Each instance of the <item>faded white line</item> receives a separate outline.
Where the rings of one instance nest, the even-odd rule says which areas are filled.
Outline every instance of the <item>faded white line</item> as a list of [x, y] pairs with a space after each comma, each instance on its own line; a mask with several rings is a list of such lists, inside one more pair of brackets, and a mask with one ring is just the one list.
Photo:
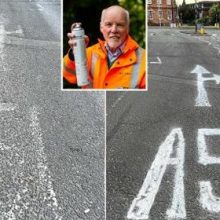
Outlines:
[[[0, 182], [4, 189], [4, 193], [1, 193], [0, 204], [1, 210], [0, 215], [0, 219], [9, 219], [13, 220], [18, 219], [38, 219], [59, 220], [63, 218], [59, 214], [59, 208], [55, 192], [53, 188], [51, 175], [47, 165], [47, 159], [44, 151], [44, 147], [40, 125], [38, 117], [39, 111], [36, 107], [30, 109], [28, 120], [29, 119], [31, 124], [27, 127], [27, 122], [24, 121], [24, 118], [15, 120], [7, 118], [12, 125], [8, 125], [6, 130], [9, 134], [5, 135], [5, 139], [0, 140]], [[11, 135], [11, 127], [13, 132], [16, 135]]]
[[3, 24], [0, 24], [0, 71], [3, 70], [4, 72], [8, 70], [6, 67], [7, 67], [7, 65], [4, 61], [4, 58], [5, 56], [3, 52], [5, 40], [5, 34], [6, 36], [5, 29], [5, 28]]
[[15, 110], [16, 106], [14, 104], [6, 103], [0, 103], [0, 112], [3, 111], [11, 111]]
[[[4, 42], [4, 44], [13, 45], [22, 46], [26, 46], [32, 48], [39, 48], [41, 47], [49, 49], [58, 50], [60, 46], [60, 42], [54, 41], [47, 41], [41, 40], [29, 39], [21, 38], [13, 36], [7, 36], [7, 37]], [[1, 45], [1, 41], [0, 39], [0, 43]]]
[[18, 27], [18, 29], [14, 31], [5, 31], [5, 34], [9, 35], [14, 34], [16, 34], [23, 35], [23, 31], [20, 25], [16, 26]]
[[[209, 47], [210, 45], [219, 52], [217, 53], [220, 53], [220, 48], [213, 45], [217, 43], [215, 42], [213, 42], [213, 43], [207, 40], [205, 40], [200, 37], [195, 37], [198, 39], [203, 42], [208, 43]], [[217, 41], [216, 36], [214, 33], [211, 37], [212, 38], [216, 41]]]
[[198, 129], [197, 143], [198, 147], [198, 161], [199, 163], [204, 165], [213, 164], [220, 164], [220, 154], [219, 157], [214, 156], [210, 156], [208, 152], [208, 149], [205, 138], [207, 136], [214, 136], [219, 135], [220, 137], [220, 129], [218, 128], [200, 128], [202, 129]]
[[55, 219], [63, 219], [59, 216], [58, 211], [58, 203], [56, 197], [55, 191], [54, 191], [50, 174], [47, 164], [46, 156], [44, 152], [44, 146], [42, 138], [42, 134], [39, 122], [38, 116], [39, 112], [37, 108], [33, 107], [30, 112], [31, 118], [31, 124], [30, 126], [32, 130], [33, 141], [36, 149], [36, 154], [38, 162], [39, 177], [41, 186], [45, 192], [43, 200], [46, 201], [48, 207], [51, 207], [54, 215]]
[[[150, 211], [155, 199], [157, 193], [159, 189], [162, 179], [168, 165], [173, 165], [176, 167], [175, 182], [173, 197], [171, 208], [167, 210], [167, 217], [171, 219], [172, 218], [186, 218], [185, 204], [184, 187], [184, 170], [183, 172], [184, 159], [185, 143], [181, 128], [177, 128], [172, 130], [165, 140], [160, 146], [157, 154], [155, 158], [140, 190], [137, 196], [133, 201], [127, 214], [127, 219], [139, 220], [140, 219], [148, 219], [149, 217]], [[176, 158], [171, 158], [171, 154], [176, 151]], [[174, 145], [176, 138], [178, 138], [178, 144]]]
[[218, 213], [220, 212], [220, 197], [213, 195], [212, 190], [211, 182], [209, 181], [201, 181], [200, 183], [199, 181], [200, 191], [200, 198], [199, 200], [203, 208], [211, 212]]
[[125, 96], [127, 92], [123, 92], [122, 95], [121, 95], [115, 100], [111, 106], [110, 110], [108, 110], [108, 115], [106, 110], [106, 117], [111, 114], [112, 109], [114, 109]]
[[121, 100], [125, 97], [126, 93], [127, 92], [123, 92], [122, 95], [119, 96], [112, 105], [112, 106], [110, 107], [115, 108]]
[[43, 11], [44, 9], [42, 5], [38, 3], [37, 6], [39, 11]]
[[151, 61], [150, 64], [162, 64], [162, 62], [160, 58], [158, 57], [157, 56], [157, 61]]
[[4, 38], [5, 30], [4, 25], [2, 24], [0, 24], [0, 55], [2, 55], [4, 46], [4, 42], [5, 36]]

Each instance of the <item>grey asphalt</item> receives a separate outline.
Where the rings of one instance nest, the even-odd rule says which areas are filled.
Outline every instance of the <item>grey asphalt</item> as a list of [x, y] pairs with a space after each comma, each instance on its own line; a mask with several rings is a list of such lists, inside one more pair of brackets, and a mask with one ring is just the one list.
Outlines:
[[[127, 219], [127, 214], [133, 200], [137, 195], [156, 155], [159, 147], [174, 128], [182, 128], [185, 141], [184, 182], [185, 189], [186, 219], [194, 220], [199, 219], [211, 219], [215, 220], [220, 219], [220, 214], [203, 209], [199, 201], [199, 181], [210, 180], [213, 188], [213, 195], [220, 197], [220, 169], [218, 164], [209, 165], [205, 166], [198, 163], [197, 133], [199, 128], [220, 128], [220, 97], [219, 99], [220, 86], [213, 81], [205, 82], [205, 87], [212, 107], [195, 107], [195, 101], [197, 94], [197, 76], [190, 73], [196, 65], [201, 65], [212, 73], [220, 75], [220, 55], [216, 47], [220, 44], [210, 36], [198, 36], [191, 33], [182, 33], [180, 29], [160, 28], [149, 28], [148, 33], [148, 41], [149, 69], [149, 87], [148, 92], [107, 92], [106, 102], [107, 116], [107, 163], [107, 188], [107, 220], [113, 219], [118, 220]], [[154, 220], [163, 219], [167, 219], [166, 212], [171, 205], [173, 193], [175, 169], [169, 166], [166, 171], [150, 212], [149, 219]], [[217, 136], [208, 140], [209, 152], [212, 155], [220, 156], [219, 146], [220, 142], [220, 137]], [[162, 63], [160, 65], [157, 57], [159, 57]], [[212, 40], [211, 45], [207, 40]]]
[[0, 132], [0, 220], [10, 219], [29, 220], [42, 219], [49, 220], [59, 219], [72, 220], [89, 219], [93, 220], [104, 219], [104, 148], [105, 144], [104, 133], [105, 129], [104, 92], [67, 92], [61, 91], [61, 46], [60, 42], [61, 30], [61, 2], [57, 0], [46, 1], [16, 0], [8, 1], [0, 0], [0, 7]]

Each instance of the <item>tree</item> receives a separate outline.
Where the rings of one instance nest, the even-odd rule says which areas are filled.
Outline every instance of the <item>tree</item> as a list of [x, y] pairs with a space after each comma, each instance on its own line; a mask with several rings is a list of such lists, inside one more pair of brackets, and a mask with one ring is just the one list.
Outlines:
[[130, 17], [130, 33], [133, 38], [144, 48], [145, 48], [145, 32], [146, 28], [145, 23], [146, 25], [145, 18], [145, 13], [146, 15], [145, 8], [145, 1], [143, 0], [118, 0], [119, 4], [123, 7], [129, 11]]
[[220, 4], [213, 4], [213, 5], [209, 10], [209, 14], [213, 23], [218, 23], [220, 20]]
[[189, 5], [184, 4], [181, 6], [179, 6], [179, 14], [181, 22], [182, 23], [188, 24], [192, 24], [194, 22], [195, 18], [195, 9], [194, 9]]

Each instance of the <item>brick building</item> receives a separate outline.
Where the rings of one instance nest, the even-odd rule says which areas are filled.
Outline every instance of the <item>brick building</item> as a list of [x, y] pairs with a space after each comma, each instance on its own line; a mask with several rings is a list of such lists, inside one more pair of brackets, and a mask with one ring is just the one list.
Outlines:
[[177, 10], [177, 6], [175, 2], [175, 0], [148, 0], [148, 25], [157, 25], [162, 26], [166, 25], [167, 26], [172, 24], [174, 25], [176, 24]]

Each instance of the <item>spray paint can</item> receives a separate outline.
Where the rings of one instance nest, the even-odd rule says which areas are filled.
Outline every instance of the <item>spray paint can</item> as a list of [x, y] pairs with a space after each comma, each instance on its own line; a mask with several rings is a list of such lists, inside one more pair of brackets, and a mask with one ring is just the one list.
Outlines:
[[74, 35], [74, 40], [76, 43], [76, 44], [73, 48], [73, 52], [75, 60], [75, 64], [77, 81], [77, 85], [80, 86], [84, 86], [89, 84], [88, 77], [87, 63], [86, 50], [84, 34], [85, 35], [84, 29], [81, 27], [81, 23], [76, 23], [73, 28], [72, 31], [72, 32]]

